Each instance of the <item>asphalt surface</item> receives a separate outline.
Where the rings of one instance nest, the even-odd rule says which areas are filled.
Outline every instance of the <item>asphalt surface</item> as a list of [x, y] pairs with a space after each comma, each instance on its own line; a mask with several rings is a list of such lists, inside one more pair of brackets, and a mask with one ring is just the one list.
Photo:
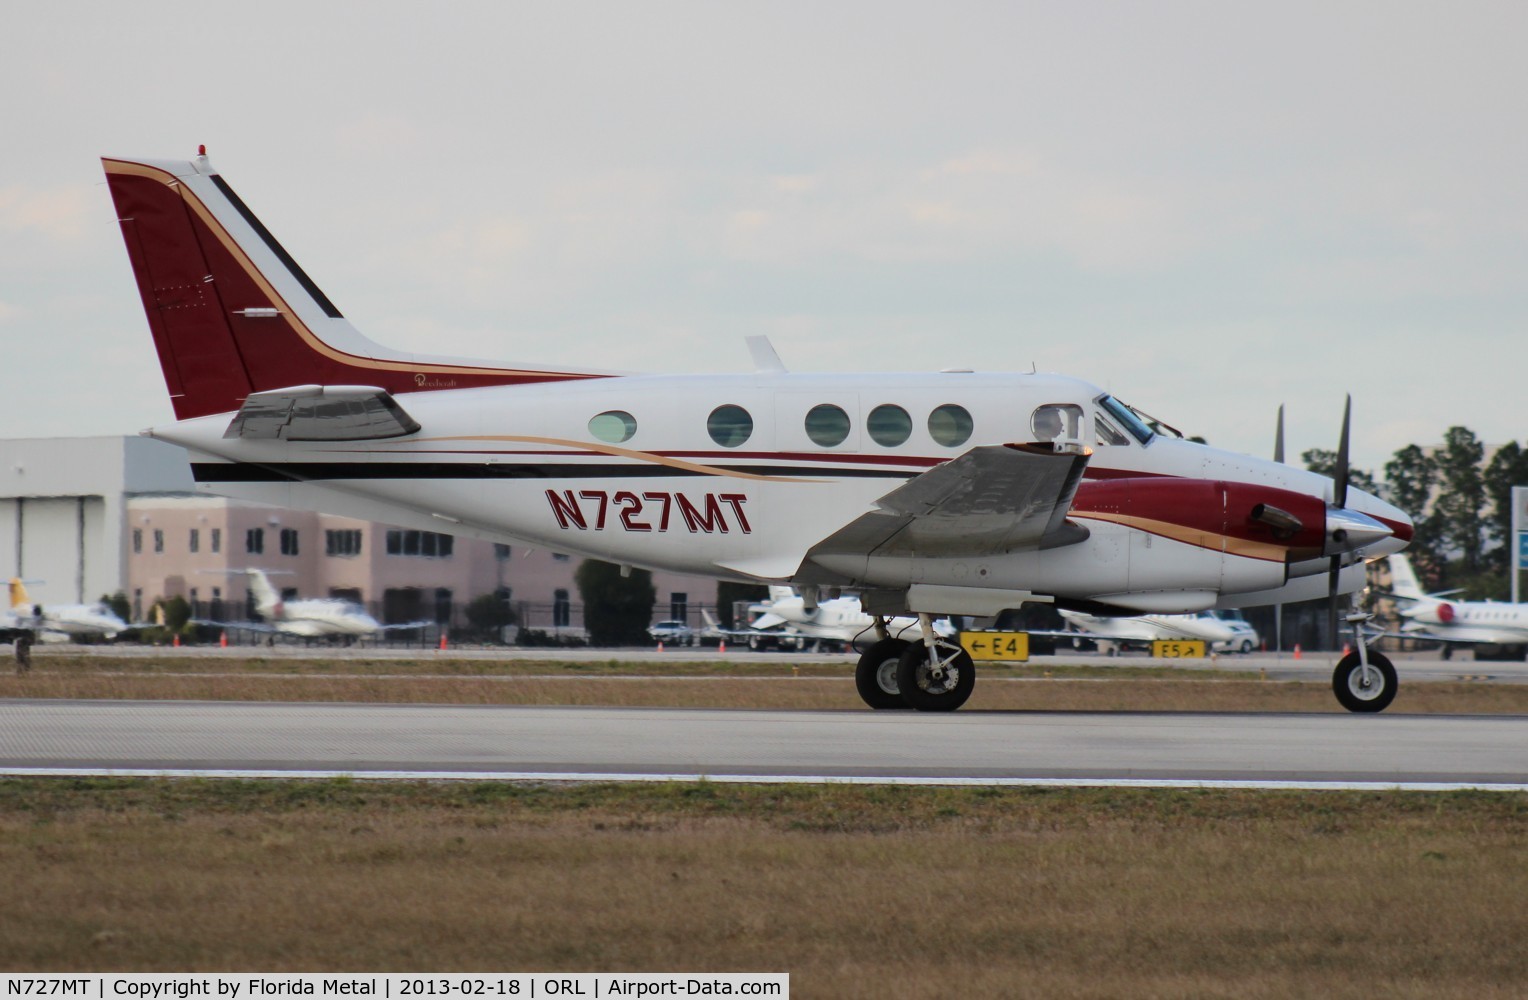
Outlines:
[[1246, 785], [1254, 787], [1478, 787], [1528, 789], [1528, 717], [1288, 714], [959, 712], [951, 713], [550, 708], [541, 707], [0, 700], [0, 774], [174, 774], [283, 776], [347, 774], [378, 777], [576, 780], [856, 781], [917, 783]]

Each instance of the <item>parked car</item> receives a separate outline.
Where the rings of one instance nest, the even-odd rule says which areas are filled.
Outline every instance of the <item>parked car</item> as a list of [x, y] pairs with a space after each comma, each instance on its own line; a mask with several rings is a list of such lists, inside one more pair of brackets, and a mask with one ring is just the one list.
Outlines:
[[1214, 650], [1220, 652], [1250, 653], [1260, 648], [1261, 642], [1260, 636], [1256, 629], [1243, 619], [1240, 611], [1222, 611], [1207, 612], [1214, 617], [1234, 633], [1229, 640], [1220, 641], [1213, 644]]
[[654, 641], [670, 645], [694, 645], [696, 640], [694, 631], [684, 622], [675, 620], [654, 622], [648, 629], [648, 634]]

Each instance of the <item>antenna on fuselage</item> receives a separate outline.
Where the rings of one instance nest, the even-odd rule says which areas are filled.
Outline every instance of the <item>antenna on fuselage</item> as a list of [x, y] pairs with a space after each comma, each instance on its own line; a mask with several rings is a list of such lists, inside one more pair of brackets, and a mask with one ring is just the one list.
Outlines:
[[754, 364], [756, 373], [786, 373], [787, 370], [767, 336], [761, 335], [745, 337]]

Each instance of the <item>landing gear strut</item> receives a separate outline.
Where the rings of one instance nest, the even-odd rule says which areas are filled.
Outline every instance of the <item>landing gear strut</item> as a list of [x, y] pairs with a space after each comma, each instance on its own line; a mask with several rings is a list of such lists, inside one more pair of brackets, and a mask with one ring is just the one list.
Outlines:
[[952, 711], [964, 704], [972, 692], [975, 679], [974, 664], [969, 654], [959, 646], [941, 638], [933, 631], [931, 614], [919, 613], [919, 620], [924, 639], [921, 644], [912, 644], [903, 652], [898, 662], [897, 683], [902, 699], [911, 707], [921, 711]]
[[1355, 651], [1348, 654], [1339, 661], [1333, 674], [1333, 688], [1338, 701], [1350, 712], [1376, 713], [1384, 710], [1393, 700], [1398, 690], [1398, 678], [1393, 665], [1383, 654], [1367, 650], [1361, 626], [1374, 616], [1366, 614], [1354, 614], [1347, 619], [1355, 631]]

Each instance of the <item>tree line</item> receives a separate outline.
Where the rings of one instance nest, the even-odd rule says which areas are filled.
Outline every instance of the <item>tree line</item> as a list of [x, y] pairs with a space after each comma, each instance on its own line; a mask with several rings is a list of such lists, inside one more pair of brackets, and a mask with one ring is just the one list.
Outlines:
[[[1511, 491], [1514, 486], [1528, 486], [1528, 447], [1510, 440], [1487, 459], [1483, 442], [1466, 426], [1449, 427], [1440, 447], [1428, 449], [1412, 443], [1396, 451], [1384, 467], [1382, 484], [1368, 470], [1350, 470], [1351, 485], [1378, 494], [1413, 517], [1416, 536], [1406, 551], [1427, 590], [1463, 588], [1468, 599], [1507, 599], [1510, 594]], [[1331, 476], [1336, 468], [1336, 452], [1312, 448], [1300, 456], [1308, 470]]]

